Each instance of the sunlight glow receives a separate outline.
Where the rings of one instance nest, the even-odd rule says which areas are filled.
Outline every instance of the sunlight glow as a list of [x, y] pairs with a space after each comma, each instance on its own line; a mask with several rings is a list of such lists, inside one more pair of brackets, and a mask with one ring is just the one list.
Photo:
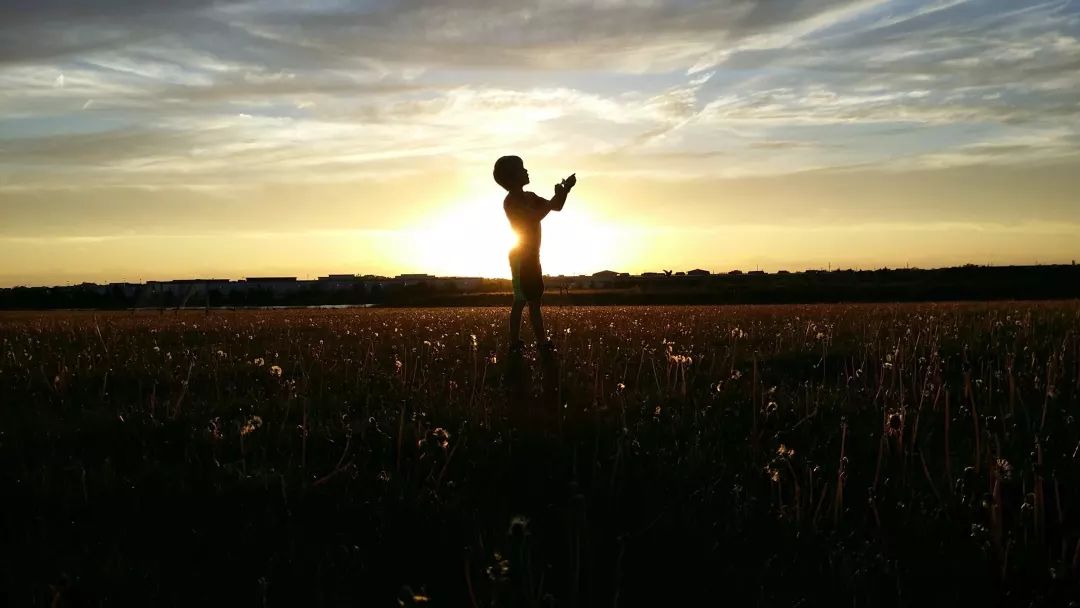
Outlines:
[[516, 236], [510, 228], [499, 206], [481, 196], [472, 196], [459, 203], [451, 205], [447, 211], [417, 229], [411, 231], [411, 250], [407, 256], [415, 267], [431, 274], [445, 276], [473, 276], [500, 277], [509, 276], [507, 253], [516, 241]]
[[[517, 238], [511, 229], [498, 201], [490, 201], [490, 193], [468, 197], [462, 202], [452, 205], [450, 210], [410, 232], [410, 261], [415, 267], [432, 274], [447, 276], [476, 276], [508, 278], [510, 274], [507, 255]], [[541, 261], [546, 275], [590, 273], [627, 262], [620, 252], [618, 231], [584, 209], [588, 203], [580, 200], [570, 200], [563, 212], [552, 212], [543, 222]]]

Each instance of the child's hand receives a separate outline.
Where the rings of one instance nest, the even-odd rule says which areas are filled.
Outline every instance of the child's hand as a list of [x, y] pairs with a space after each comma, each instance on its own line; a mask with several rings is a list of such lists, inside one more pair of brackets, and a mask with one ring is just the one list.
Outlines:
[[576, 174], [572, 174], [572, 175], [565, 179], [554, 187], [557, 194], [568, 193], [573, 187], [576, 183]]

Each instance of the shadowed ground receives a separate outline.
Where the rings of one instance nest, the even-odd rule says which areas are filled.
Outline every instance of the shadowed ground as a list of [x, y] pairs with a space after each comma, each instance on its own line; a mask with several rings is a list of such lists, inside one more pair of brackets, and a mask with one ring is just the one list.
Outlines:
[[557, 365], [528, 348], [519, 361], [505, 358], [504, 309], [426, 309], [180, 313], [11, 313], [0, 317], [0, 477], [3, 493], [4, 594], [11, 605], [45, 605], [54, 595], [95, 605], [140, 604], [341, 605], [427, 602], [431, 605], [521, 606], [670, 605], [689, 599], [712, 604], [901, 606], [929, 603], [1059, 605], [1077, 592], [1077, 408], [1080, 404], [1080, 304], [1007, 302], [997, 304], [552, 308], [545, 316], [559, 349]]

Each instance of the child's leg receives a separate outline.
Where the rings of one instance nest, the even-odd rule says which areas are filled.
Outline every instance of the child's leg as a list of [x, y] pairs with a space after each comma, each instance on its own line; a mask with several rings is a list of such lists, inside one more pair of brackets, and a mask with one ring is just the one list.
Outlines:
[[534, 334], [537, 344], [541, 344], [546, 338], [540, 304], [540, 300], [531, 300], [528, 302], [530, 313], [530, 318]]
[[525, 301], [515, 299], [513, 302], [509, 322], [510, 344], [513, 345], [517, 344], [521, 337], [519, 337], [522, 312], [525, 305]]

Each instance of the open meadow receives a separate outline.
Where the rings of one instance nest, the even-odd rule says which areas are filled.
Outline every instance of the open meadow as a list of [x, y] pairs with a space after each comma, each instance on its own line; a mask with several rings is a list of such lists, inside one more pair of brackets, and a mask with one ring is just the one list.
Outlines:
[[551, 307], [544, 316], [559, 350], [557, 366], [542, 363], [531, 346], [519, 368], [505, 357], [507, 308], [11, 313], [0, 314], [0, 461], [2, 592], [9, 605], [195, 605], [666, 606], [697, 599], [704, 605], [776, 606], [1069, 605], [1080, 589], [1080, 301], [987, 303], [660, 307]]

